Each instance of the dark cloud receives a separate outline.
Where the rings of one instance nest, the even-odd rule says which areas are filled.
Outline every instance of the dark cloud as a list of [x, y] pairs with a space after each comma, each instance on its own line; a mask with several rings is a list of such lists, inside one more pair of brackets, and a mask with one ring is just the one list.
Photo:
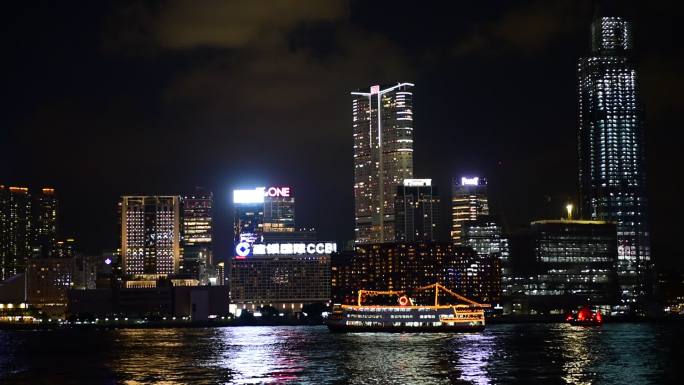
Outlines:
[[586, 31], [586, 24], [578, 21], [584, 21], [581, 16], [587, 15], [591, 9], [591, 2], [587, 0], [562, 0], [558, 1], [539, 1], [529, 4], [521, 3], [515, 8], [501, 15], [495, 20], [477, 25], [471, 32], [456, 43], [453, 49], [454, 54], [463, 55], [483, 53], [492, 54], [502, 54], [506, 52], [533, 53], [543, 50], [560, 38], [572, 35], [577, 36], [577, 32]]
[[303, 23], [312, 22], [333, 21], [346, 17], [348, 11], [346, 2], [338, 0], [327, 1], [305, 0], [298, 1], [284, 0], [274, 0], [265, 2], [208, 0], [199, 5], [196, 1], [182, 0], [173, 0], [160, 2], [134, 2], [117, 10], [109, 19], [107, 44], [115, 43], [114, 47], [126, 49], [143, 46], [171, 50], [185, 50], [199, 48], [238, 48], [252, 45], [275, 44], [282, 43], [283, 37], [293, 28]]

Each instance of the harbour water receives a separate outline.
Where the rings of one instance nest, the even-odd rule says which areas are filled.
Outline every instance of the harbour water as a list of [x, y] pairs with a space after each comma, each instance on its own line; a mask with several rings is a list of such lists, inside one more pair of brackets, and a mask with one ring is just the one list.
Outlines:
[[0, 331], [0, 384], [38, 385], [42, 384], [127, 385], [150, 384], [176, 385], [288, 383], [295, 384], [651, 384], [678, 383], [684, 351], [684, 325], [678, 323], [636, 324], [609, 324], [593, 328], [556, 324], [489, 325], [484, 332], [468, 334], [332, 334], [324, 327], [249, 327], [93, 330]]

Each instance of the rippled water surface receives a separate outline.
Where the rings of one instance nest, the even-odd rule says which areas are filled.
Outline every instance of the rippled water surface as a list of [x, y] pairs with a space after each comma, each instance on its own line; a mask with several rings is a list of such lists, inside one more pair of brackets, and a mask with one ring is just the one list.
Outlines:
[[248, 327], [193, 329], [12, 331], [0, 331], [0, 384], [130, 384], [258, 384], [262, 383], [327, 384], [497, 384], [503, 383], [540, 384], [651, 384], [678, 383], [678, 367], [682, 366], [684, 331], [681, 324], [611, 324], [598, 328], [585, 328], [559, 324], [540, 325], [524, 324], [520, 325], [490, 325], [485, 332], [474, 334], [330, 334], [325, 327]]

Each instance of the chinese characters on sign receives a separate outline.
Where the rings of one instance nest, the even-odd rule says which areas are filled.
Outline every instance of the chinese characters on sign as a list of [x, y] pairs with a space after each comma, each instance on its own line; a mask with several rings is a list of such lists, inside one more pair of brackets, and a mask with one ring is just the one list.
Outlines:
[[236, 247], [235, 252], [238, 257], [275, 255], [312, 255], [329, 254], [337, 251], [337, 246], [335, 242], [307, 243], [279, 243], [257, 244], [250, 245], [246, 242], [240, 242]]

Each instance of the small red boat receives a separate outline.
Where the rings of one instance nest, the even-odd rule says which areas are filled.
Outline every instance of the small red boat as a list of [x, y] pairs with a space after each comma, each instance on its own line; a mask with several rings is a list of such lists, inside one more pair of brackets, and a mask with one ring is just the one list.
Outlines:
[[593, 312], [586, 306], [578, 310], [577, 314], [569, 313], [566, 317], [566, 321], [573, 325], [588, 326], [598, 326], [603, 324], [603, 318], [600, 311]]

